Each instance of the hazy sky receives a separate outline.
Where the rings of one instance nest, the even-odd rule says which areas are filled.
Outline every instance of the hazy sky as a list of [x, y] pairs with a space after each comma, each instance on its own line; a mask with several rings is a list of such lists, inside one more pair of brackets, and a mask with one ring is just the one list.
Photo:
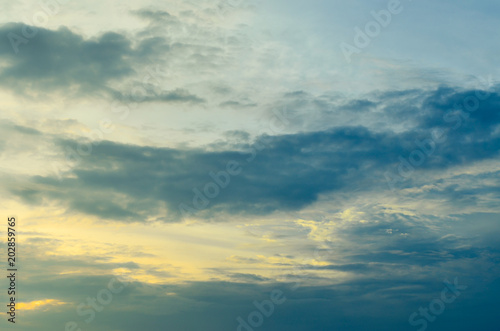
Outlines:
[[[32, 331], [125, 331], [148, 330], [199, 331], [430, 330], [498, 330], [500, 258], [500, 147], [499, 20], [499, 1], [362, 0], [266, 1], [223, 0], [163, 1], [82, 1], [56, 0], [0, 2], [0, 204], [4, 218], [17, 217], [19, 280], [16, 326], [1, 318], [0, 328]], [[2, 228], [1, 244], [6, 248], [6, 235]], [[5, 289], [1, 302], [8, 303]], [[1, 288], [9, 287], [5, 276]]]

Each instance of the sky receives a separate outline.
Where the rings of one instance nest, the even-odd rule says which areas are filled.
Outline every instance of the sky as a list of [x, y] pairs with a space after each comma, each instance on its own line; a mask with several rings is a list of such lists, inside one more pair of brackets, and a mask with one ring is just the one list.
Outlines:
[[7, 219], [16, 218], [16, 322], [3, 312], [0, 329], [31, 331], [125, 331], [148, 330], [194, 331], [437, 330], [498, 330], [500, 283], [500, 93], [497, 34], [500, 5], [497, 1], [439, 0], [310, 0], [194, 0], [142, 1], [0, 0], [0, 204], [4, 221], [0, 234], [4, 259], [0, 300], [4, 306], [10, 301], [7, 265]]

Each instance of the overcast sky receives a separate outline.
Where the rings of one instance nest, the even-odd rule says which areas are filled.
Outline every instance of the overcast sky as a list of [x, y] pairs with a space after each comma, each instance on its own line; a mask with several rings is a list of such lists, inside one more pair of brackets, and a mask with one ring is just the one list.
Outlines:
[[1, 329], [36, 331], [236, 330], [240, 331], [391, 330], [498, 330], [500, 255], [500, 145], [499, 22], [500, 4], [496, 1], [365, 0], [263, 1], [242, 0], [96, 1], [44, 0], [1, 2], [0, 23], [0, 204], [4, 218], [16, 216], [19, 247], [19, 286], [16, 325], [0, 320]]

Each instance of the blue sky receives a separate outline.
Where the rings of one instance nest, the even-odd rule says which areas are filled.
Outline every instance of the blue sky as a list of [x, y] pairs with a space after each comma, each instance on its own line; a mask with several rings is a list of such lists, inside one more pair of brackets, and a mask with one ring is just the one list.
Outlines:
[[21, 252], [16, 326], [2, 319], [0, 328], [43, 331], [64, 330], [122, 331], [143, 330], [343, 330], [498, 330], [499, 260], [500, 92], [496, 36], [500, 6], [496, 1], [227, 1], [55, 1], [29, 1], [3, 3], [0, 19], [0, 196], [4, 217], [16, 216]]

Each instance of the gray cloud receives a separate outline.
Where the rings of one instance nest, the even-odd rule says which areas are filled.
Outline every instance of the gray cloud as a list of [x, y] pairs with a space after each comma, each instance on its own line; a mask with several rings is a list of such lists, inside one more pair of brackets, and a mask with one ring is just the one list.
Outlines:
[[[57, 92], [63, 93], [68, 97], [79, 97], [93, 95], [122, 99], [132, 99], [131, 90], [120, 91], [117, 86], [124, 81], [138, 85], [143, 90], [137, 101], [144, 102], [182, 102], [199, 103], [205, 101], [181, 88], [170, 91], [153, 92], [150, 85], [144, 87], [142, 81], [134, 82], [137, 73], [151, 62], [164, 63], [163, 58], [168, 57], [171, 47], [165, 38], [157, 35], [134, 37], [115, 32], [107, 32], [93, 38], [87, 39], [65, 27], [53, 30], [36, 27], [30, 27], [38, 31], [34, 37], [17, 46], [19, 53], [15, 52], [8, 37], [0, 40], [0, 58], [8, 64], [0, 69], [0, 86], [21, 95], [36, 97]], [[0, 26], [0, 34], [5, 36], [20, 35], [24, 25], [17, 23], [8, 23]]]
[[[39, 28], [36, 36], [20, 46], [19, 54], [14, 53], [8, 38], [2, 38], [0, 49], [0, 56], [9, 62], [8, 66], [3, 68], [0, 74], [4, 87], [8, 87], [22, 94], [25, 90], [38, 91], [49, 91], [53, 89], [66, 89], [77, 86], [81, 92], [87, 92], [105, 89], [108, 82], [129, 76], [134, 72], [132, 65], [136, 50], [129, 39], [123, 35], [111, 32], [106, 33], [97, 38], [86, 40], [81, 36], [64, 27], [56, 31]], [[19, 23], [4, 24], [0, 29], [0, 34], [19, 33], [22, 29], [23, 25]]]
[[[208, 173], [224, 171], [231, 160], [237, 162], [242, 169], [241, 174], [230, 177], [230, 182], [214, 199], [209, 199], [203, 211], [207, 217], [219, 212], [251, 214], [268, 214], [276, 211], [299, 210], [317, 201], [321, 194], [340, 192], [371, 191], [382, 192], [387, 190], [386, 171], [397, 172], [399, 162], [419, 146], [418, 142], [431, 137], [436, 125], [446, 128], [446, 121], [421, 121], [423, 115], [415, 114], [416, 128], [402, 132], [375, 132], [363, 126], [335, 127], [324, 131], [300, 133], [276, 136], [261, 136], [252, 144], [239, 142], [239, 150], [225, 149], [222, 143], [217, 151], [169, 149], [127, 145], [104, 141], [93, 147], [91, 155], [83, 157], [75, 167], [72, 176], [59, 180], [49, 177], [32, 177], [33, 187], [13, 192], [27, 201], [39, 202], [41, 198], [58, 200], [71, 210], [108, 218], [140, 221], [147, 214], [166, 206], [169, 211], [168, 220], [179, 220], [179, 204], [193, 207], [194, 188], [202, 192], [208, 183], [214, 181]], [[398, 184], [402, 187], [418, 186], [426, 171], [440, 170], [484, 160], [497, 158], [500, 147], [500, 136], [492, 129], [500, 123], [500, 117], [486, 114], [496, 111], [500, 96], [494, 93], [457, 131], [450, 130], [446, 140], [436, 144], [435, 153], [431, 155], [419, 166], [414, 175]], [[422, 113], [441, 118], [446, 109], [453, 109], [455, 100], [467, 95], [461, 93], [449, 95], [450, 101], [438, 107], [422, 108]], [[429, 191], [427, 195], [438, 194], [453, 197], [455, 203], [475, 203], [474, 191], [458, 196], [451, 185], [443, 191]], [[58, 144], [64, 150], [71, 149], [76, 151], [78, 142], [61, 138]], [[427, 100], [438, 97], [444, 92], [439, 88]]]

